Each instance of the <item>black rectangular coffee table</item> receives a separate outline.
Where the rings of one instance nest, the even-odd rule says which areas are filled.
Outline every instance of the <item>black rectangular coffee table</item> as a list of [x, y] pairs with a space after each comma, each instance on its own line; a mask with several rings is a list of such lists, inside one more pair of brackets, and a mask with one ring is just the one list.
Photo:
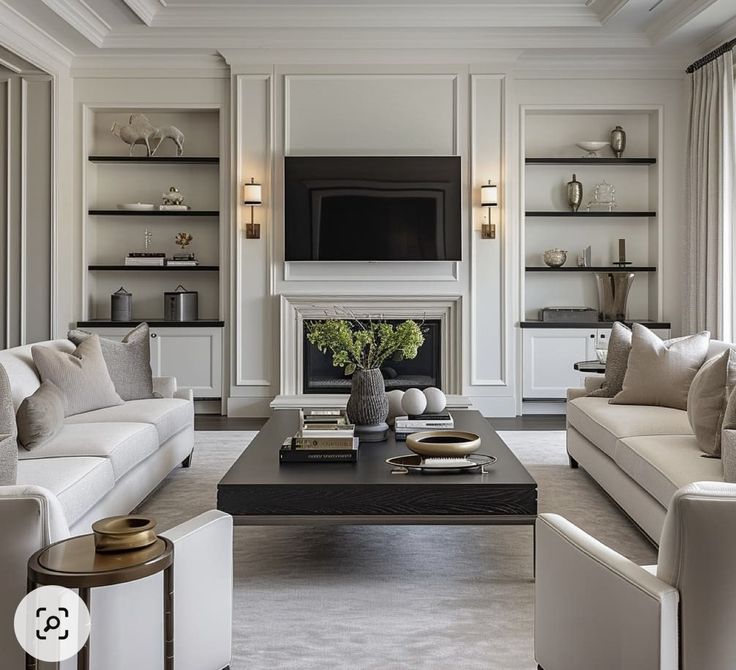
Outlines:
[[474, 432], [482, 437], [481, 453], [495, 456], [498, 461], [483, 474], [392, 474], [392, 467], [385, 462], [386, 458], [409, 453], [404, 442], [395, 442], [392, 431], [386, 442], [361, 444], [358, 463], [297, 463], [279, 464], [278, 452], [284, 440], [298, 430], [298, 411], [279, 410], [267, 423], [218, 484], [218, 509], [233, 515], [235, 523], [244, 525], [386, 524], [533, 524], [537, 513], [537, 483], [479, 412], [472, 410], [452, 411], [456, 429]]

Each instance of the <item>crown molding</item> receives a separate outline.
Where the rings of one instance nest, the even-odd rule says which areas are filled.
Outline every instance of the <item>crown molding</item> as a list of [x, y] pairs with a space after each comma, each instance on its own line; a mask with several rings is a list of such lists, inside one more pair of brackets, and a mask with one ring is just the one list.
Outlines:
[[4, 1], [0, 0], [0, 44], [14, 52], [24, 59], [43, 70], [53, 74], [67, 73], [73, 57], [73, 52], [49, 34], [38, 27]]
[[591, 8], [592, 10], [597, 16], [601, 25], [605, 25], [608, 21], [621, 11], [629, 2], [629, 0], [587, 0], [586, 6]]
[[652, 43], [656, 45], [675, 34], [679, 30], [693, 20], [704, 11], [721, 0], [681, 0], [665, 10], [648, 25], [646, 32]]
[[172, 54], [114, 54], [102, 52], [91, 55], [77, 56], [72, 61], [71, 74], [78, 78], [117, 78], [140, 77], [142, 72], [149, 78], [230, 78], [230, 67], [219, 54], [199, 54], [195, 53], [178, 55]]
[[427, 5], [382, 3], [377, 5], [372, 3], [299, 5], [295, 4], [263, 4], [221, 5], [205, 2], [169, 5], [163, 0], [124, 0], [147, 26], [161, 28], [330, 28], [376, 28], [399, 27], [414, 28], [433, 27], [544, 27], [600, 27], [601, 23], [597, 13], [585, 5], [569, 4], [564, 5], [539, 3], [532, 5], [515, 2], [494, 3], [489, 5], [446, 2]]
[[83, 0], [42, 0], [43, 3], [98, 48], [102, 46], [105, 38], [111, 31], [111, 26]]
[[157, 14], [167, 7], [165, 0], [124, 0], [125, 4], [131, 9], [146, 26], [152, 26]]
[[513, 76], [517, 79], [537, 79], [556, 78], [585, 79], [596, 78], [617, 79], [621, 78], [642, 79], [681, 79], [685, 77], [684, 69], [690, 60], [690, 54], [684, 52], [652, 54], [604, 54], [585, 52], [579, 54], [539, 52], [530, 51], [523, 54], [516, 63], [513, 70]]

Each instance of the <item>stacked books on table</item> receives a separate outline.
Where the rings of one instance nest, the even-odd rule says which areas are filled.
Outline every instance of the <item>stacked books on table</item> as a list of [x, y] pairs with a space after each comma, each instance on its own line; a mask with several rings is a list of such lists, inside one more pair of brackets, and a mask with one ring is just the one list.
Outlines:
[[165, 265], [166, 257], [166, 253], [150, 252], [130, 252], [124, 261], [125, 266], [161, 266]]
[[395, 417], [395, 436], [396, 440], [405, 440], [407, 435], [418, 432], [430, 430], [450, 430], [454, 429], [454, 420], [448, 411], [435, 414], [429, 414], [402, 416]]
[[284, 441], [279, 453], [279, 463], [298, 462], [316, 462], [329, 463], [342, 462], [353, 463], [357, 462], [359, 441], [354, 432], [354, 425], [350, 423], [344, 410], [330, 410], [322, 409], [310, 410], [306, 409], [300, 412], [300, 427], [297, 433]]

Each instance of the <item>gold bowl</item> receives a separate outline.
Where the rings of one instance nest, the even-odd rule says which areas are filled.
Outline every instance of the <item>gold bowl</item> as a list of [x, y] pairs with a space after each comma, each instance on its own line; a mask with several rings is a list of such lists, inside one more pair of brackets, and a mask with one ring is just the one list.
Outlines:
[[425, 457], [457, 457], [466, 456], [478, 450], [481, 444], [480, 436], [472, 432], [448, 430], [436, 430], [434, 431], [424, 431], [411, 434], [407, 436], [406, 441], [407, 447], [416, 454]]
[[155, 533], [156, 521], [150, 517], [142, 516], [127, 515], [110, 517], [99, 520], [92, 524], [96, 551], [101, 553], [123, 551], [144, 548], [154, 543], [157, 538]]

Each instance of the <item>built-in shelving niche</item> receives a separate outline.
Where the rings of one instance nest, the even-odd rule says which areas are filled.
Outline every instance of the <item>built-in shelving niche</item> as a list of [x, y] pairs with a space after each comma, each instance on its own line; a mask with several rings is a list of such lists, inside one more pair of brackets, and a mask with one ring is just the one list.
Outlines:
[[[618, 239], [625, 238], [627, 245], [627, 260], [633, 264], [626, 269], [637, 273], [629, 300], [631, 318], [661, 320], [661, 277], [657, 270], [661, 263], [660, 170], [661, 156], [659, 142], [659, 109], [613, 109], [591, 108], [548, 109], [524, 108], [523, 117], [523, 253], [524, 319], [537, 320], [540, 308], [550, 306], [598, 306], [596, 284], [592, 272], [618, 270], [611, 264], [618, 259]], [[615, 158], [609, 147], [598, 158], [589, 158], [574, 143], [587, 140], [608, 140], [610, 130], [620, 124], [627, 132], [627, 146], [622, 158]], [[613, 211], [586, 211], [586, 204], [592, 196], [595, 185], [603, 180], [615, 186], [617, 206]], [[583, 184], [584, 192], [583, 204], [577, 213], [570, 212], [566, 199], [566, 185], [574, 173]], [[567, 264], [558, 271], [543, 266], [542, 253], [551, 247], [568, 251]], [[588, 244], [592, 247], [592, 268], [577, 270], [577, 257]]]

